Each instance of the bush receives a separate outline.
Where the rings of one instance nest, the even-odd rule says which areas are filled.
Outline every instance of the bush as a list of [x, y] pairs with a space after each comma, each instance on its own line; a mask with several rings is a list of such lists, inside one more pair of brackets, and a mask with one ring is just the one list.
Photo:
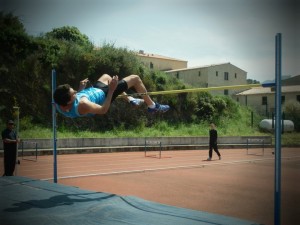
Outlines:
[[296, 101], [288, 101], [285, 107], [285, 119], [286, 119], [290, 120], [294, 122], [295, 129], [296, 131], [300, 131], [300, 103]]

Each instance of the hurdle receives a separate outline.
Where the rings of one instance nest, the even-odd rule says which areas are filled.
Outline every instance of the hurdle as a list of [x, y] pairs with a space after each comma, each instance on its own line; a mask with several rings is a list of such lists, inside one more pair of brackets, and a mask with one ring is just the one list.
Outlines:
[[262, 156], [264, 156], [265, 140], [263, 139], [258, 139], [248, 138], [247, 141], [247, 155], [249, 155], [249, 148], [250, 144], [252, 147], [253, 145], [257, 146], [261, 146], [262, 148]]
[[[38, 150], [38, 146], [37, 142], [22, 141], [21, 144], [21, 152], [22, 160], [35, 161], [36, 163], [37, 159]], [[31, 158], [29, 158], [25, 156], [34, 156]]]
[[159, 158], [161, 159], [162, 143], [161, 141], [155, 140], [147, 140], [145, 137], [144, 153], [144, 157], [146, 157], [152, 157], [148, 155], [148, 156], [147, 155], [147, 149], [150, 147], [159, 147]]

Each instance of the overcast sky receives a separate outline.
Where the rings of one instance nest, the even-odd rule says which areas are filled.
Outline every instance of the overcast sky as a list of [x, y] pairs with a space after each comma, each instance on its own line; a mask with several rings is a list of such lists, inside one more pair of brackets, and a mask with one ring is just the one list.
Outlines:
[[10, 12], [19, 17], [30, 35], [37, 35], [50, 31], [54, 28], [65, 26], [75, 26], [84, 34], [88, 36], [95, 45], [100, 46], [105, 42], [114, 44], [118, 47], [126, 47], [131, 50], [143, 50], [148, 53], [158, 54], [188, 61], [188, 67], [192, 67], [229, 62], [247, 72], [248, 78], [262, 81], [274, 79], [275, 75], [275, 37], [277, 33], [282, 33], [282, 75], [300, 75], [300, 54], [299, 33], [300, 27], [299, 0], [0, 0], [1, 11]]

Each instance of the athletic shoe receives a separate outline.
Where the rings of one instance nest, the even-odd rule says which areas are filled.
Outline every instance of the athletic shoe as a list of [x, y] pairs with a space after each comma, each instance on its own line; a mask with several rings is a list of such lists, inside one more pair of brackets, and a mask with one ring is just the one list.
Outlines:
[[130, 101], [130, 103], [131, 105], [135, 106], [139, 106], [143, 104], [145, 102], [143, 101], [145, 100], [136, 98]]
[[219, 156], [219, 160], [221, 160], [221, 156]]
[[208, 159], [207, 157], [207, 161], [211, 161], [211, 160], [210, 156]]
[[162, 112], [162, 113], [167, 112], [170, 108], [170, 106], [168, 105], [162, 105], [158, 103], [155, 103], [155, 108], [149, 108], [148, 106], [148, 111], [149, 113], [153, 113]]

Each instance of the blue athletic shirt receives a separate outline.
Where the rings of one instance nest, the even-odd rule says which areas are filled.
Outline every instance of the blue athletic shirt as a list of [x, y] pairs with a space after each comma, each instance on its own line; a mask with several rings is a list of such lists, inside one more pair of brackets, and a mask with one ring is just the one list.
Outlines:
[[105, 94], [102, 90], [98, 88], [90, 87], [91, 88], [84, 89], [76, 94], [76, 99], [74, 100], [72, 108], [67, 112], [61, 110], [61, 108], [56, 103], [56, 109], [62, 114], [67, 117], [74, 118], [78, 117], [91, 116], [96, 115], [94, 114], [88, 114], [82, 115], [78, 112], [78, 108], [79, 102], [82, 97], [84, 97], [88, 98], [88, 100], [94, 103], [101, 105], [104, 103], [105, 99]]

